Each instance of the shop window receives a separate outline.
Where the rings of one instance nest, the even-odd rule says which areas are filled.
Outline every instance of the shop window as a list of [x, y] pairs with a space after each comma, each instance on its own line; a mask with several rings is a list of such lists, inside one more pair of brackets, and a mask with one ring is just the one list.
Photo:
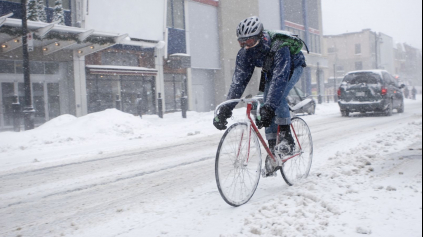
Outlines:
[[44, 89], [44, 83], [33, 83], [33, 106], [35, 110], [35, 123], [37, 124], [44, 123], [45, 121], [45, 108]]
[[0, 73], [6, 73], [11, 74], [15, 73], [14, 62], [15, 61], [10, 61], [0, 60]]
[[166, 110], [169, 111], [177, 111], [181, 109], [181, 98], [184, 92], [185, 94], [186, 92], [186, 77], [185, 75], [175, 74], [165, 74], [165, 86], [166, 106]]
[[146, 77], [126, 76], [122, 76], [121, 85], [121, 93], [122, 97], [123, 111], [129, 113], [136, 115], [139, 115], [139, 109], [141, 109], [142, 114], [156, 114], [155, 91], [155, 82], [154, 77]]
[[13, 120], [12, 113], [12, 103], [14, 102], [14, 98], [13, 97], [15, 93], [14, 92], [14, 84], [12, 83], [1, 83], [2, 97], [4, 117], [4, 121], [6, 126], [8, 126], [12, 125], [12, 118]]
[[90, 113], [102, 111], [108, 109], [115, 108], [115, 95], [113, 91], [116, 87], [118, 81], [111, 78], [105, 76], [95, 75], [87, 78], [87, 86], [88, 108], [88, 112]]
[[21, 61], [15, 61], [15, 70], [17, 74], [23, 74], [23, 62]]
[[42, 62], [37, 62], [31, 61], [30, 64], [30, 73], [33, 74], [44, 74], [44, 63]]
[[48, 83], [47, 86], [48, 102], [49, 118], [52, 119], [59, 116], [60, 114], [60, 94], [59, 83]]
[[45, 74], [58, 74], [59, 72], [59, 63], [55, 63], [54, 61], [53, 63], [47, 62], [49, 63], [45, 63]]

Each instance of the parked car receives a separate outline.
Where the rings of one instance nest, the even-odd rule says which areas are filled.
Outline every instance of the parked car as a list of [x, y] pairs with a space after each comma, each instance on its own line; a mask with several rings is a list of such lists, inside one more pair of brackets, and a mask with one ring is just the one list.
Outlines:
[[[295, 87], [290, 91], [288, 98], [287, 96], [288, 104], [292, 107], [294, 107], [300, 103], [304, 101], [306, 105], [294, 111], [295, 114], [302, 113], [306, 113], [310, 115], [314, 115], [316, 110], [316, 101], [310, 96], [308, 96], [304, 93], [299, 88]], [[256, 97], [260, 100], [263, 105], [264, 102], [263, 97], [263, 93], [259, 93]], [[310, 102], [305, 102], [306, 100]]]
[[404, 96], [402, 90], [406, 86], [404, 85], [399, 86], [395, 78], [386, 71], [380, 70], [372, 70], [370, 71], [356, 71], [348, 73], [345, 77], [338, 91], [339, 102], [340, 109], [343, 116], [348, 116], [353, 112], [358, 112], [362, 113], [371, 112], [381, 112], [390, 117], [395, 109], [400, 113], [403, 113], [405, 108], [404, 103]]
[[305, 94], [302, 90], [296, 87], [294, 87], [290, 92], [288, 99], [287, 97], [290, 106], [293, 107], [303, 101], [308, 100], [312, 100], [303, 107], [293, 112], [297, 113], [295, 114], [302, 113], [306, 113], [310, 115], [314, 115], [316, 111], [316, 102], [313, 98], [312, 96], [309, 96]]

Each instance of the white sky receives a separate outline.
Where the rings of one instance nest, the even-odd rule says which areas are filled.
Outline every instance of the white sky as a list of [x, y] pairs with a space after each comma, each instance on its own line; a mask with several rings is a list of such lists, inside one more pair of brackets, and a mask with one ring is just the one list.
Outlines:
[[322, 0], [323, 22], [324, 35], [338, 34], [361, 31], [362, 29], [371, 28], [373, 31], [382, 32], [393, 37], [396, 43], [407, 43], [422, 50], [422, 0]]

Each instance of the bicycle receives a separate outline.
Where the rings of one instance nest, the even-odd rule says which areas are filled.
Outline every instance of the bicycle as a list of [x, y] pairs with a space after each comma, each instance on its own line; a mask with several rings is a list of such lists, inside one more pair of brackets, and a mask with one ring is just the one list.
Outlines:
[[[305, 121], [298, 117], [293, 117], [291, 128], [296, 143], [293, 155], [287, 155], [280, 150], [277, 145], [273, 154], [257, 128], [251, 117], [251, 112], [253, 108], [253, 103], [257, 104], [257, 116], [259, 116], [260, 106], [260, 100], [247, 97], [242, 99], [230, 100], [224, 102], [217, 107], [215, 111], [215, 117], [221, 106], [228, 104], [241, 102], [247, 104], [247, 120], [244, 122], [238, 122], [228, 128], [222, 138], [217, 151], [215, 166], [215, 173], [217, 185], [220, 193], [225, 202], [232, 206], [237, 207], [245, 204], [250, 201], [256, 190], [261, 176], [267, 177], [266, 169], [262, 169], [262, 152], [260, 144], [264, 147], [267, 154], [274, 161], [278, 164], [274, 176], [279, 169], [286, 183], [291, 186], [308, 177], [311, 168], [313, 156], [313, 142], [309, 127]], [[280, 136], [280, 129], [278, 129], [278, 139]], [[284, 144], [278, 141], [277, 144]], [[295, 111], [295, 107], [290, 110]]]

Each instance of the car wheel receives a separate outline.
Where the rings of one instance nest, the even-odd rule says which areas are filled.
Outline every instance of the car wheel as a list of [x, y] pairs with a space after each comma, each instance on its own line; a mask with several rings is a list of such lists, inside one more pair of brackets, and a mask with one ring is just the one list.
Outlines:
[[345, 111], [341, 111], [343, 117], [349, 117], [350, 116], [350, 112], [346, 110]]
[[308, 111], [309, 116], [310, 115], [314, 115], [316, 110], [316, 105], [313, 103], [310, 107]]
[[404, 100], [402, 100], [401, 105], [398, 109], [398, 113], [404, 113], [405, 111], [405, 105]]
[[385, 115], [388, 116], [392, 116], [393, 114], [393, 101], [391, 100], [388, 106], [388, 107], [385, 111]]

